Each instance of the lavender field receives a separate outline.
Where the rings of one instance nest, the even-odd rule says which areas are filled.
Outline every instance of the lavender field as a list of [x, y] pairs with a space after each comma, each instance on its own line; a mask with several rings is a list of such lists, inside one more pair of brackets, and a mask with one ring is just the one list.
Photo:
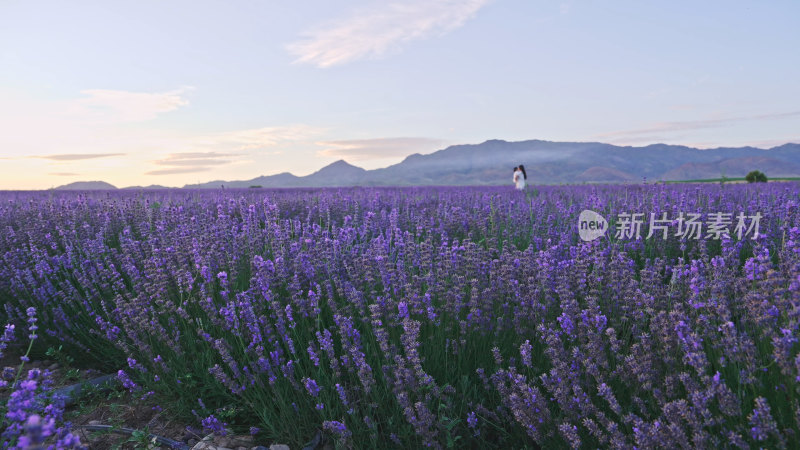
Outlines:
[[[97, 192], [1, 192], [0, 198], [0, 319], [9, 325], [1, 342], [26, 343], [37, 334], [30, 356], [60, 344], [78, 364], [117, 375], [128, 390], [158, 398], [165, 412], [214, 432], [254, 433], [260, 443], [282, 442], [298, 449], [320, 431], [340, 448], [707, 448], [796, 447], [800, 437], [800, 350], [798, 326], [800, 296], [800, 185], [789, 182], [754, 185], [669, 185], [530, 187], [525, 193], [508, 188], [447, 188]], [[6, 406], [4, 442], [30, 439], [31, 416], [48, 417], [44, 427], [66, 446], [73, 444], [57, 410], [44, 411], [34, 399], [46, 374], [6, 369], [2, 388], [13, 392]], [[683, 214], [731, 213], [730, 235], [676, 237], [677, 222], [647, 238], [650, 213], [673, 220]], [[585, 242], [579, 238], [578, 216], [586, 208], [606, 217], [613, 229], [597, 240]], [[614, 235], [622, 216], [643, 212], [641, 239]], [[758, 232], [734, 229], [739, 214], [761, 217]]]

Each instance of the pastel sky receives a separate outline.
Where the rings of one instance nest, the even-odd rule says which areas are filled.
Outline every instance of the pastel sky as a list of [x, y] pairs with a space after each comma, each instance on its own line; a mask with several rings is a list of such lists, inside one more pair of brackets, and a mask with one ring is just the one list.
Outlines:
[[246, 179], [288, 171], [305, 176], [340, 158], [367, 169], [388, 166], [413, 153], [429, 153], [453, 144], [478, 143], [488, 139], [520, 140], [595, 141], [637, 146], [660, 142], [704, 147], [753, 145], [764, 148], [800, 140], [800, 3], [796, 0], [747, 1], [727, 0], [651, 2], [638, 0], [545, 1], [537, 0], [275, 0], [209, 1], [190, 0], [81, 1], [0, 0], [0, 189], [42, 189], [81, 180], [102, 180], [120, 186], [160, 184], [174, 186], [218, 179]]

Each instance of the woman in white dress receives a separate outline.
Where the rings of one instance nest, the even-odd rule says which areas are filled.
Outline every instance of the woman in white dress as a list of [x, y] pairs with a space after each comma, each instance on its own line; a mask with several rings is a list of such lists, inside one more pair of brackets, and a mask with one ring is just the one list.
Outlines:
[[515, 186], [517, 190], [525, 190], [527, 176], [523, 165], [514, 168], [514, 172], [513, 179]]

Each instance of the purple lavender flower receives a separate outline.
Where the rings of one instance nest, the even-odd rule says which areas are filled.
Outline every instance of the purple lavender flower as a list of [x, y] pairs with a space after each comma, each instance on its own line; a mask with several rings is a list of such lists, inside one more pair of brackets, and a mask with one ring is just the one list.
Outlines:
[[35, 340], [37, 337], [36, 330], [39, 328], [36, 325], [37, 320], [36, 315], [36, 309], [33, 307], [28, 307], [26, 313], [28, 317], [27, 321], [29, 325], [28, 328], [30, 333], [28, 338], [31, 340]]
[[581, 440], [578, 434], [578, 430], [576, 426], [568, 423], [564, 423], [558, 426], [559, 431], [563, 437], [567, 442], [572, 449], [577, 449], [581, 447]]
[[[261, 427], [282, 420], [272, 402], [283, 397], [301, 424], [341, 416], [354, 421], [347, 432], [342, 418], [323, 427], [330, 436], [365, 437], [371, 446], [387, 437], [401, 446], [445, 446], [447, 437], [462, 436], [465, 448], [485, 444], [475, 437], [491, 423], [508, 447], [582, 446], [608, 448], [780, 446], [799, 429], [800, 408], [773, 403], [792, 396], [800, 375], [797, 306], [800, 302], [800, 209], [797, 183], [749, 186], [650, 185], [539, 186], [524, 194], [499, 188], [378, 188], [253, 191], [223, 190], [128, 193], [0, 193], [0, 314], [36, 338], [39, 325], [50, 342], [62, 342], [72, 355], [126, 367], [118, 379], [141, 398], [211, 378], [203, 393], [209, 408], [197, 408], [208, 423], [210, 412], [227, 420], [218, 403], [245, 403], [265, 413]], [[49, 394], [46, 371], [29, 371], [26, 377], [4, 368], [0, 387], [10, 402], [6, 441], [34, 445], [53, 427], [45, 441], [56, 448], [72, 441], [55, 400]], [[653, 239], [579, 241], [574, 225], [584, 207], [611, 218], [635, 212], [664, 220], [670, 231]], [[716, 210], [746, 216], [761, 215], [759, 239], [733, 234], [721, 240], [687, 238], [686, 214], [697, 215], [705, 228]], [[408, 425], [402, 434], [374, 416], [382, 410], [401, 417]], [[758, 398], [751, 414], [742, 415], [738, 392]], [[448, 430], [442, 418], [453, 410], [467, 417]], [[325, 396], [317, 382], [334, 387], [341, 404]], [[0, 354], [14, 333], [7, 328], [0, 340]], [[308, 361], [294, 351], [298, 343], [307, 344]], [[480, 369], [492, 349], [493, 370]], [[304, 391], [310, 400], [304, 404], [290, 395]], [[533, 366], [533, 355], [544, 362], [545, 369]]]
[[[43, 429], [42, 420], [40, 416], [36, 414], [32, 414], [27, 419], [24, 426], [24, 435], [19, 437], [17, 444], [20, 448], [27, 448], [36, 447], [44, 442], [46, 436]], [[51, 424], [49, 428], [53, 428]]]
[[561, 327], [567, 335], [572, 336], [574, 332], [574, 324], [570, 316], [563, 312], [557, 319]]
[[5, 327], [4, 332], [2, 336], [0, 336], [0, 358], [2, 358], [4, 350], [7, 348], [7, 344], [13, 341], [14, 337], [15, 326], [12, 324], [7, 324]]
[[347, 428], [345, 424], [338, 421], [323, 421], [323, 429], [327, 431], [333, 435], [337, 440], [342, 441], [346, 441], [350, 438], [352, 434]]
[[117, 377], [122, 384], [127, 389], [132, 392], [141, 389], [134, 381], [132, 381], [125, 371], [119, 370], [117, 373]]
[[209, 431], [213, 433], [218, 436], [226, 436], [227, 432], [226, 428], [227, 424], [222, 422], [212, 414], [205, 418], [201, 421], [204, 431]]
[[495, 362], [498, 366], [502, 365], [503, 360], [499, 347], [494, 346], [491, 350], [492, 351]]
[[780, 436], [777, 425], [771, 414], [770, 408], [765, 398], [759, 396], [755, 401], [755, 407], [748, 419], [751, 426], [750, 430], [750, 434], [753, 439], [757, 441], [763, 441], [769, 438], [770, 435]]
[[72, 434], [69, 423], [63, 423], [63, 399], [55, 395], [50, 390], [51, 383], [49, 371], [30, 370], [24, 380], [17, 384], [10, 396], [6, 405], [7, 411], [5, 417], [7, 427], [0, 435], [5, 444], [16, 442], [16, 448], [37, 448], [48, 439], [54, 439], [56, 444], [57, 448], [83, 448], [78, 437]]
[[335, 388], [343, 405], [346, 407], [349, 405], [347, 398], [346, 393], [343, 387], [338, 383], [335, 383]]
[[307, 346], [307, 351], [312, 362], [313, 362], [314, 366], [319, 367], [320, 363], [320, 360], [312, 345]]
[[134, 359], [129, 357], [127, 360], [128, 366], [132, 369], [138, 370], [142, 372], [147, 372], [147, 370], [142, 364], [138, 362]]
[[531, 368], [532, 364], [531, 359], [531, 355], [532, 347], [529, 340], [527, 340], [520, 346], [520, 352], [524, 366]]
[[477, 426], [478, 420], [476, 415], [474, 411], [473, 411], [468, 414], [467, 421], [469, 428], [475, 429]]
[[310, 378], [304, 378], [303, 381], [305, 387], [307, 391], [312, 397], [316, 397], [319, 395], [320, 389], [315, 380], [314, 380]]
[[407, 303], [403, 301], [399, 302], [398, 302], [397, 306], [398, 310], [398, 315], [400, 319], [400, 320], [409, 318], [409, 314], [408, 307]]

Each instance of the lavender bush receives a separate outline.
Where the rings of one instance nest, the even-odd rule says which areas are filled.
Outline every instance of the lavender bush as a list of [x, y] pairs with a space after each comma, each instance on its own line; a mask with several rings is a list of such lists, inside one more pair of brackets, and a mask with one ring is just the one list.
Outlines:
[[[29, 360], [30, 351], [38, 336], [36, 332], [38, 328], [35, 307], [30, 307], [26, 309], [29, 336], [29, 345], [17, 368], [11, 367], [4, 368], [0, 381], [0, 393], [7, 397], [5, 404], [0, 406], [0, 449], [83, 449], [79, 437], [71, 432], [71, 423], [63, 421], [64, 400], [53, 393], [51, 389], [52, 379], [49, 370], [32, 369], [28, 370], [26, 376], [22, 377], [25, 365]], [[15, 325], [7, 324], [0, 340], [0, 357], [15, 337]]]
[[[586, 447], [638, 448], [788, 446], [800, 439], [800, 346], [797, 341], [800, 297], [800, 191], [797, 184], [774, 183], [763, 185], [707, 186], [673, 185], [537, 187], [524, 193], [504, 188], [453, 188], [179, 191], [93, 193], [0, 193], [0, 295], [7, 320], [24, 326], [27, 307], [39, 310], [42, 346], [58, 342], [80, 363], [120, 373], [129, 388], [170, 398], [173, 413], [196, 418], [206, 429], [221, 433], [254, 429], [263, 438], [300, 446], [320, 430], [343, 447]], [[611, 233], [591, 243], [578, 239], [577, 218], [583, 208], [599, 212], [614, 226], [621, 214], [729, 213], [761, 214], [760, 236], [689, 239], [670, 234], [667, 238], [618, 239]]]

